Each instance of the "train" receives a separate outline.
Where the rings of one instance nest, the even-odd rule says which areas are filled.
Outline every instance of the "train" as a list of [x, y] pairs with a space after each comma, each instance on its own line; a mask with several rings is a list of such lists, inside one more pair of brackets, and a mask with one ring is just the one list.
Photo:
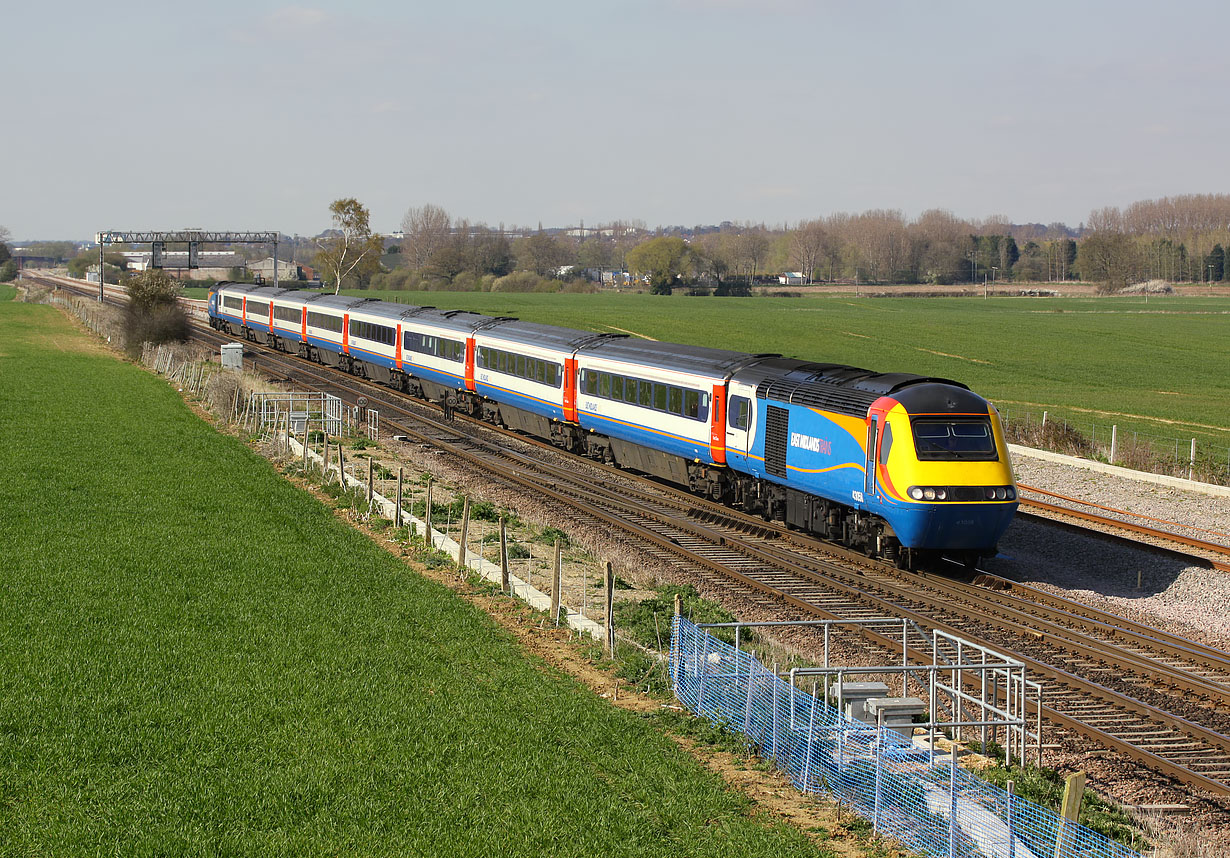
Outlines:
[[841, 544], [906, 569], [934, 566], [944, 557], [973, 568], [980, 558], [993, 555], [1017, 508], [1017, 491], [999, 414], [991, 403], [957, 381], [902, 373], [879, 373], [850, 366], [635, 338], [627, 334], [585, 331], [471, 312], [224, 281], [208, 291], [208, 314], [214, 329], [332, 367], [491, 423], [531, 435], [571, 452], [674, 483], [719, 502]]

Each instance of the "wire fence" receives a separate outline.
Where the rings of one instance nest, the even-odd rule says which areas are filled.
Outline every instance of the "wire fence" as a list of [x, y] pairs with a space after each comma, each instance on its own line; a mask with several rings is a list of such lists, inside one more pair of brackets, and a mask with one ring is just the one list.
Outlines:
[[813, 693], [797, 690], [746, 652], [715, 638], [681, 616], [674, 617], [670, 666], [676, 697], [694, 713], [746, 736], [764, 758], [771, 760], [805, 793], [826, 793], [872, 823], [874, 830], [921, 855], [951, 858], [1136, 858], [1140, 854], [1034, 803], [983, 781], [956, 765], [956, 755], [919, 747], [893, 730], [847, 719]]
[[1230, 485], [1230, 446], [1198, 438], [1157, 435], [1136, 430], [1121, 429], [1115, 424], [1050, 416], [1046, 411], [1001, 407], [1000, 412], [1009, 441], [1041, 449], [1102, 460], [1132, 469], [1223, 485]]

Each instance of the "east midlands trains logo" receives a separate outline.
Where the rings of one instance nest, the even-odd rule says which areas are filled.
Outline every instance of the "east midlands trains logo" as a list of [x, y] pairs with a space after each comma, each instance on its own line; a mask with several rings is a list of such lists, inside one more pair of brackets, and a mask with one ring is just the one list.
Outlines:
[[799, 433], [790, 433], [790, 446], [795, 447], [817, 453], [821, 453], [827, 455], [831, 455], [831, 442], [826, 439], [811, 436]]

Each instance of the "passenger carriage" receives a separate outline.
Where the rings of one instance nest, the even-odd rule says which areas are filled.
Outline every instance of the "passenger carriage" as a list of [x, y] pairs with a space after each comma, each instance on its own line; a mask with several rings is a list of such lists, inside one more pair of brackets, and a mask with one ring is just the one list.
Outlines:
[[577, 354], [577, 419], [581, 427], [606, 437], [604, 458], [695, 487], [708, 479], [705, 466], [720, 466], [726, 462], [725, 391], [727, 378], [734, 369], [759, 358], [747, 353], [626, 338], [599, 340], [584, 346]]
[[752, 512], [909, 566], [946, 550], [971, 560], [992, 551], [1016, 509], [1016, 488], [998, 415], [988, 402], [956, 382], [724, 350], [635, 339], [464, 312], [241, 284], [226, 284], [210, 292], [211, 325], [339, 368], [544, 439], [569, 450], [676, 482]]

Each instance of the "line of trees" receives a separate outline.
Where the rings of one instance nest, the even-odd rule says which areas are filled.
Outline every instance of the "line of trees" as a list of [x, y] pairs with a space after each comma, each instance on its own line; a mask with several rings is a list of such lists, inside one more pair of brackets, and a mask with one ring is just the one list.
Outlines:
[[0, 282], [10, 282], [16, 278], [17, 272], [17, 268], [15, 263], [11, 257], [11, 252], [7, 242], [10, 237], [10, 231], [4, 226], [0, 224]]
[[616, 223], [564, 232], [505, 230], [454, 218], [439, 205], [426, 205], [408, 210], [401, 224], [403, 238], [385, 258], [389, 273], [376, 278], [372, 285], [396, 288], [420, 288], [449, 282], [455, 288], [489, 288], [494, 281], [520, 271], [544, 278], [580, 276], [582, 272], [617, 270], [637, 275], [656, 292], [668, 292], [680, 286], [702, 284], [725, 294], [738, 294], [751, 285], [785, 271], [800, 272], [806, 282], [926, 283], [945, 284], [993, 279], [1058, 280], [1076, 277], [1076, 244], [1067, 228], [1057, 224], [1019, 246], [1012, 228], [1003, 217], [976, 223], [959, 219], [947, 212], [932, 209], [911, 222], [898, 210], [875, 210], [853, 215], [844, 213], [776, 229], [753, 223], [728, 223], [711, 231], [678, 229], [650, 231], [639, 225]]
[[[1018, 225], [1001, 216], [969, 221], [937, 208], [911, 219], [893, 208], [836, 214], [783, 226], [729, 222], [713, 227], [647, 229], [642, 221], [614, 222], [585, 229], [554, 230], [495, 227], [455, 217], [434, 203], [410, 208], [402, 219], [402, 236], [393, 242], [371, 232], [369, 212], [356, 198], [336, 200], [330, 208], [332, 226], [315, 239], [315, 263], [331, 287], [360, 288], [553, 291], [563, 288], [587, 288], [598, 272], [627, 272], [659, 293], [686, 286], [722, 294], [745, 294], [753, 284], [773, 282], [783, 272], [795, 272], [803, 282], [953, 284], [1006, 280], [1023, 283], [1086, 280], [1114, 288], [1152, 279], [1174, 282], [1222, 282], [1230, 280], [1225, 248], [1230, 247], [1230, 193], [1166, 197], [1092, 211], [1087, 223], [1073, 230], [1062, 223]], [[70, 267], [83, 269], [97, 258], [88, 252], [69, 262]], [[116, 276], [124, 261], [117, 255], [108, 259], [108, 280]], [[0, 266], [8, 257], [0, 234]]]

